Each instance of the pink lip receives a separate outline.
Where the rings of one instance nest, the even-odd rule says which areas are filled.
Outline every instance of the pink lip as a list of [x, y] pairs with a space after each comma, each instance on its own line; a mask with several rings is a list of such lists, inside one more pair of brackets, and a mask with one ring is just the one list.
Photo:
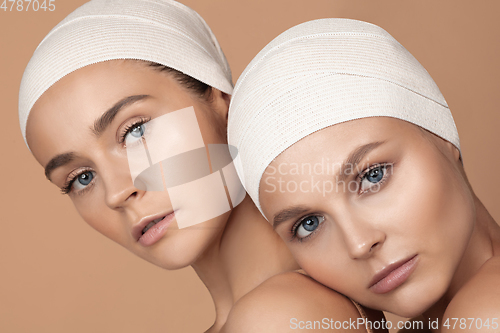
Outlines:
[[375, 293], [380, 294], [386, 293], [391, 291], [403, 284], [413, 272], [418, 262], [418, 258], [416, 254], [410, 257], [399, 261], [389, 265], [377, 273], [372, 279], [369, 285], [369, 289]]
[[[170, 211], [170, 212], [159, 214], [152, 216], [145, 217], [138, 223], [132, 228], [132, 234], [135, 240], [142, 244], [144, 246], [148, 246], [153, 244], [157, 242], [165, 233], [172, 220], [175, 218], [175, 211]], [[163, 218], [163, 219], [150, 228], [146, 233], [142, 234], [142, 230], [152, 221], [159, 218]]]

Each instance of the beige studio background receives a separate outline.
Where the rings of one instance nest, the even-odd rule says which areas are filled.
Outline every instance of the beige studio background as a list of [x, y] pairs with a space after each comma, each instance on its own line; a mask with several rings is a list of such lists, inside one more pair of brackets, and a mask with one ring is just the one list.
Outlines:
[[[210, 326], [214, 317], [214, 311], [210, 296], [191, 268], [173, 272], [165, 271], [137, 258], [88, 227], [76, 213], [68, 197], [60, 195], [58, 189], [45, 180], [42, 167], [38, 165], [25, 146], [20, 133], [17, 112], [18, 89], [24, 68], [37, 45], [53, 26], [85, 1], [79, 0], [55, 0], [56, 11], [52, 12], [11, 12], [0, 9], [0, 90], [1, 134], [0, 251], [0, 332], [66, 332], [201, 332]], [[432, 75], [450, 105], [460, 134], [466, 170], [476, 192], [496, 220], [500, 222], [500, 160], [499, 156], [500, 130], [499, 95], [500, 75], [500, 21], [498, 17], [500, 2], [493, 0], [472, 1], [454, 0], [311, 0], [181, 0], [204, 17], [218, 38], [233, 70], [234, 81], [257, 52], [273, 38], [288, 28], [308, 20], [327, 17], [348, 17], [375, 23], [386, 29], [410, 51]]]

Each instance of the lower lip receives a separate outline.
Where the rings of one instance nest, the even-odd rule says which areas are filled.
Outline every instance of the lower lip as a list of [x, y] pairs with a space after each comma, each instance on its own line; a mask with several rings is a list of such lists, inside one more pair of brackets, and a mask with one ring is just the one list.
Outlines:
[[416, 266], [417, 262], [417, 256], [415, 256], [401, 266], [397, 268], [390, 273], [384, 278], [369, 288], [375, 293], [380, 294], [388, 293], [393, 290], [403, 284], [413, 272]]
[[149, 229], [140, 237], [138, 241], [141, 245], [146, 246], [150, 246], [154, 244], [160, 240], [164, 235], [166, 233], [167, 229], [175, 217], [175, 213], [173, 212], [170, 214], [165, 216], [161, 221], [157, 223]]

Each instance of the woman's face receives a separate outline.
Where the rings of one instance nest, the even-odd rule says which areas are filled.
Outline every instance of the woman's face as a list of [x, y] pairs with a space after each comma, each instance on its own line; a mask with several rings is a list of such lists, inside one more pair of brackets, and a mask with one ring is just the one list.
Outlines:
[[405, 121], [387, 117], [374, 117], [350, 121], [329, 127], [310, 135], [293, 145], [277, 157], [266, 170], [260, 184], [260, 199], [264, 213], [288, 246], [301, 267], [317, 281], [369, 307], [392, 312], [408, 318], [420, 314], [441, 298], [448, 288], [472, 233], [474, 222], [473, 200], [466, 181], [461, 173], [458, 150], [449, 143]]
[[[137, 255], [161, 267], [173, 270], [194, 263], [220, 235], [226, 223], [229, 213], [190, 227], [179, 229], [168, 193], [164, 191], [143, 191], [134, 187], [129, 167], [124, 137], [140, 133], [140, 123], [183, 108], [193, 106], [205, 145], [226, 143], [225, 131], [228, 102], [224, 94], [214, 90], [213, 98], [210, 102], [196, 96], [180, 85], [169, 75], [138, 61], [116, 60], [96, 64], [82, 68], [64, 77], [43, 94], [32, 109], [27, 126], [27, 140], [31, 150], [39, 163], [47, 169], [48, 164], [58, 165], [47, 175], [52, 182], [67, 192], [81, 216], [93, 228]], [[143, 233], [146, 221], [164, 217], [163, 221], [153, 228], [154, 232]], [[97, 126], [96, 122], [105, 112], [109, 116]], [[190, 140], [182, 133], [174, 133], [182, 140]], [[111, 118], [108, 112], [113, 106], [117, 112]], [[100, 128], [100, 134], [96, 135], [96, 127]]]

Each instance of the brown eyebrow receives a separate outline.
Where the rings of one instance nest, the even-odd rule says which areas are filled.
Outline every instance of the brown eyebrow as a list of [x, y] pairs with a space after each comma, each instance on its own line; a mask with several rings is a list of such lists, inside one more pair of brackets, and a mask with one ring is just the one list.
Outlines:
[[95, 121], [93, 126], [91, 129], [95, 136], [98, 137], [101, 135], [112, 122], [115, 117], [116, 117], [117, 113], [125, 107], [134, 103], [141, 100], [152, 97], [148, 95], [132, 95], [134, 96], [129, 96], [122, 99], [116, 103], [102, 115], [97, 119]]
[[347, 169], [348, 166], [354, 166], [358, 164], [364, 157], [367, 154], [371, 151], [383, 144], [386, 141], [381, 141], [379, 142], [374, 142], [363, 145], [355, 149], [342, 164], [340, 171], [340, 175], [338, 177], [338, 182], [345, 181], [349, 175], [348, 173], [341, 171]]
[[74, 160], [75, 156], [74, 152], [70, 152], [66, 153], [60, 154], [51, 159], [48, 163], [45, 168], [45, 175], [48, 180], [51, 181], [50, 175], [54, 169], [65, 165], [69, 163]]
[[293, 206], [284, 209], [279, 212], [274, 216], [273, 221], [273, 229], [275, 229], [282, 223], [298, 216], [308, 211], [307, 207], [301, 206]]
[[[367, 154], [374, 149], [386, 142], [384, 140], [379, 142], [374, 142], [370, 143], [360, 146], [350, 153], [348, 157], [342, 164], [341, 171], [345, 169], [349, 165], [355, 165], [359, 163], [363, 158]], [[274, 216], [273, 221], [273, 228], [276, 229], [278, 225], [288, 220], [296, 218], [301, 215], [308, 211], [309, 209], [303, 206], [292, 206], [284, 209], [280, 211]], [[339, 177], [339, 181], [344, 180], [350, 175], [342, 171]]]

